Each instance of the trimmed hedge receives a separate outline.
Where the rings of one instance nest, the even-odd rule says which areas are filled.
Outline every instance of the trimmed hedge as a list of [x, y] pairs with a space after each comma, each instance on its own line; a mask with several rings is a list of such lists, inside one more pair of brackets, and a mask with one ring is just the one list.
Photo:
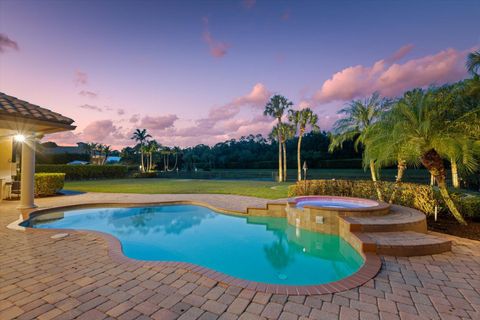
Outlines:
[[35, 196], [48, 196], [57, 194], [64, 187], [65, 177], [65, 173], [36, 173], [34, 177], [34, 192]]
[[36, 172], [43, 173], [65, 173], [65, 180], [80, 180], [101, 179], [124, 178], [127, 174], [128, 169], [127, 166], [121, 165], [36, 165]]
[[[289, 187], [288, 196], [313, 195], [320, 195], [343, 196], [377, 199], [376, 189], [373, 181], [369, 180], [308, 180], [306, 184], [303, 181]], [[412, 183], [401, 183], [398, 189], [393, 203], [413, 208], [423, 212], [427, 215], [433, 215], [437, 204], [442, 211], [447, 210], [445, 205], [438, 192], [429, 185]], [[452, 197], [463, 216], [474, 219], [480, 219], [480, 197], [476, 196], [453, 193]], [[378, 181], [379, 186], [385, 199], [388, 201], [394, 189], [394, 182], [382, 181]]]
[[[377, 199], [376, 189], [373, 181], [369, 180], [309, 180], [306, 185], [303, 181], [289, 187], [289, 196], [308, 195], [321, 195], [344, 196]], [[433, 214], [436, 203], [436, 196], [434, 191], [430, 186], [411, 183], [402, 183], [397, 191], [394, 203], [417, 209], [427, 214]], [[393, 191], [394, 182], [380, 181], [378, 183], [384, 197], [387, 201]]]

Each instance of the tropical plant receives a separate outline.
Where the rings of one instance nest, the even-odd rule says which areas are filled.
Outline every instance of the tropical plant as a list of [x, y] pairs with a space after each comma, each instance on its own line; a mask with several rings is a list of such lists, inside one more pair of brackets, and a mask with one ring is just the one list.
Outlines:
[[310, 127], [312, 131], [318, 131], [319, 127], [317, 124], [318, 120], [318, 116], [308, 107], [300, 110], [289, 110], [289, 121], [293, 123], [295, 127], [298, 131], [297, 154], [297, 179], [298, 181], [302, 180], [301, 167], [301, 146], [303, 137], [308, 127]]
[[471, 133], [465, 130], [461, 125], [462, 119], [451, 119], [449, 114], [450, 110], [439, 104], [435, 97], [436, 89], [423, 90], [419, 88], [406, 93], [392, 109], [391, 114], [393, 121], [391, 143], [404, 146], [408, 150], [408, 154], [414, 155], [435, 178], [441, 195], [449, 210], [460, 223], [467, 224], [456, 207], [449, 194], [446, 182], [446, 170], [442, 159], [449, 159], [460, 147], [463, 151], [463, 157], [467, 160], [464, 166], [473, 170], [477, 165], [473, 151], [468, 146], [477, 143], [472, 137]]
[[134, 132], [131, 138], [132, 139], [136, 141], [140, 144], [141, 164], [140, 168], [142, 172], [145, 172], [144, 159], [144, 154], [145, 148], [143, 148], [144, 145], [148, 138], [151, 138], [151, 135], [147, 133], [147, 129], [141, 129], [141, 130], [137, 128]]
[[109, 154], [110, 156], [111, 150], [111, 146], [109, 145], [102, 145], [101, 148], [101, 152], [103, 153], [104, 157], [102, 163], [102, 164], [106, 164]]
[[480, 50], [477, 50], [477, 51], [469, 53], [467, 57], [466, 67], [469, 72], [473, 75], [477, 75], [478, 70], [480, 70]]
[[[271, 116], [277, 120], [277, 125], [280, 125], [282, 122], [282, 118], [284, 114], [287, 110], [293, 106], [293, 103], [283, 96], [279, 95], [273, 95], [265, 107], [264, 114], [266, 116]], [[282, 146], [280, 142], [282, 139], [280, 130], [277, 130], [277, 141], [279, 141], [278, 150], [278, 167], [279, 171], [278, 174], [278, 178], [279, 182], [284, 181], [284, 176], [282, 162]]]
[[[333, 129], [333, 133], [329, 149], [330, 152], [342, 147], [346, 141], [353, 140], [355, 149], [357, 151], [360, 144], [364, 145], [366, 136], [374, 124], [386, 110], [387, 111], [391, 103], [388, 99], [383, 98], [382, 99], [378, 93], [374, 93], [373, 95], [363, 101], [361, 100], [352, 100], [346, 107], [341, 109], [338, 113], [344, 115], [344, 118], [337, 120], [334, 124]], [[368, 165], [370, 170], [372, 181], [378, 182], [377, 169], [374, 159], [370, 159]], [[378, 199], [382, 201], [383, 197], [379, 189], [378, 188]]]
[[160, 146], [156, 140], [151, 140], [147, 142], [145, 151], [148, 156], [147, 161], [147, 171], [152, 171], [153, 169], [153, 157], [155, 153], [159, 151]]

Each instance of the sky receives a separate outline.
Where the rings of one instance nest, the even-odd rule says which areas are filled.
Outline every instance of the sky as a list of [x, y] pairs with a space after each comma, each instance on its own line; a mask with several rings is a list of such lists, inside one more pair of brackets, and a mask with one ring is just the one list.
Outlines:
[[18, 1], [0, 0], [0, 91], [60, 113], [75, 120], [76, 131], [51, 135], [45, 138], [63, 145], [73, 145], [79, 141], [104, 143], [119, 148], [135, 144], [130, 138], [135, 128], [145, 128], [162, 145], [186, 147], [202, 143], [209, 145], [250, 134], [268, 134], [273, 125], [272, 120], [263, 116], [264, 105], [272, 94], [282, 94], [294, 102], [294, 108], [312, 107], [319, 116], [321, 130], [329, 130], [340, 116], [336, 113], [350, 100], [364, 98], [376, 91], [384, 96], [395, 97], [412, 88], [453, 82], [466, 78], [465, 58], [469, 51], [480, 48], [480, 29], [478, 25], [480, 0], [432, 1], [301, 1], [262, 0], [214, 1], [122, 1], [118, 0], [50, 1]]

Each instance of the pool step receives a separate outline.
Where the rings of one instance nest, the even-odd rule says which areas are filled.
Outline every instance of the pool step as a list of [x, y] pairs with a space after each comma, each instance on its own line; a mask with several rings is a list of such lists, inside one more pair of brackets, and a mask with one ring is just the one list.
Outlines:
[[411, 231], [402, 231], [398, 232], [371, 232], [363, 233], [355, 232], [353, 234], [358, 242], [357, 246], [360, 246], [366, 252], [375, 252], [382, 255], [403, 256], [415, 256], [436, 254], [446, 252], [451, 250], [451, 241], [426, 233], [422, 233]]
[[427, 227], [425, 214], [417, 210], [409, 208], [392, 205], [390, 213], [386, 215], [382, 216], [356, 217], [343, 217], [343, 222], [347, 224], [347, 230], [354, 232], [387, 232], [410, 231], [425, 233], [427, 232]]

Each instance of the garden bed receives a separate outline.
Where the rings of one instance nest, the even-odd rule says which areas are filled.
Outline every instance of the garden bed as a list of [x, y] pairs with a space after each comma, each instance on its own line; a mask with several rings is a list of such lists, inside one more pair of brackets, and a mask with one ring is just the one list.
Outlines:
[[427, 217], [428, 230], [448, 234], [469, 239], [476, 240], [480, 241], [480, 221], [467, 220], [468, 224], [466, 227], [460, 224], [452, 217], [448, 215], [442, 215], [438, 217], [436, 222], [433, 217]]

